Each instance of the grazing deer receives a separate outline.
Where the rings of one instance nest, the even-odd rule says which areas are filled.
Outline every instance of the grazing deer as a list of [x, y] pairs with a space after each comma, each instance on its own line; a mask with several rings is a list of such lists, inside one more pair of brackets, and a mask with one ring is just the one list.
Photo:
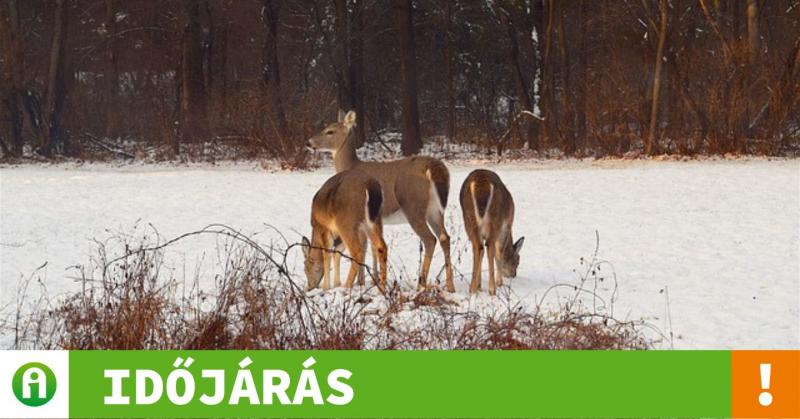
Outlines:
[[322, 279], [322, 289], [330, 289], [330, 255], [334, 252], [335, 274], [334, 286], [339, 287], [339, 245], [335, 243], [340, 240], [352, 259], [345, 286], [351, 289], [357, 272], [359, 277], [359, 283], [363, 285], [363, 264], [366, 251], [365, 247], [368, 237], [372, 245], [373, 254], [376, 254], [380, 264], [379, 287], [384, 288], [387, 274], [387, 248], [383, 238], [380, 214], [383, 201], [382, 190], [379, 182], [365, 173], [358, 171], [347, 171], [335, 175], [326, 181], [313, 198], [311, 215], [312, 239], [303, 237], [303, 248], [305, 259], [304, 267], [308, 282], [308, 290], [316, 288]]
[[[474, 293], [481, 289], [481, 272], [484, 247], [487, 255], [489, 271], [488, 293], [494, 296], [497, 286], [502, 286], [504, 277], [515, 278], [520, 258], [519, 254], [524, 242], [524, 236], [515, 242], [512, 237], [512, 227], [514, 216], [514, 203], [511, 195], [497, 174], [491, 171], [478, 169], [470, 173], [464, 182], [460, 191], [460, 199], [466, 232], [472, 244], [473, 252], [473, 268], [470, 292]], [[499, 271], [495, 277], [495, 260]]]
[[420, 289], [425, 287], [437, 238], [444, 254], [446, 271], [446, 286], [448, 291], [455, 292], [450, 255], [450, 238], [445, 229], [444, 216], [449, 190], [449, 173], [445, 165], [439, 160], [431, 157], [417, 156], [389, 162], [368, 162], [360, 161], [356, 154], [356, 147], [352, 133], [356, 118], [355, 112], [351, 111], [344, 115], [340, 112], [338, 121], [329, 125], [319, 133], [308, 140], [306, 145], [311, 149], [332, 152], [336, 171], [358, 170], [368, 174], [380, 182], [384, 195], [381, 217], [386, 225], [407, 222], [421, 239], [424, 247], [425, 254], [420, 272], [419, 283]]

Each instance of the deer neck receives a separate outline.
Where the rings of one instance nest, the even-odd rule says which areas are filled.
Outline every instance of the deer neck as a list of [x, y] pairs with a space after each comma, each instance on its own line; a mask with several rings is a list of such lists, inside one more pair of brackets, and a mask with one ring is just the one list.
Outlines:
[[360, 162], [357, 156], [354, 138], [352, 131], [347, 138], [340, 147], [340, 148], [335, 151], [334, 156], [334, 164], [337, 173], [348, 170]]

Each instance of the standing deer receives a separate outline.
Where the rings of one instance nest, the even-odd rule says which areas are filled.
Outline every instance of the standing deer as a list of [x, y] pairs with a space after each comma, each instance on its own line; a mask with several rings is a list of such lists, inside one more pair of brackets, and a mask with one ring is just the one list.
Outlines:
[[339, 246], [335, 244], [339, 239], [352, 258], [345, 286], [351, 289], [357, 272], [360, 284], [364, 283], [363, 263], [366, 252], [366, 242], [369, 237], [373, 251], [380, 263], [379, 287], [384, 288], [387, 274], [387, 249], [382, 232], [383, 228], [380, 213], [383, 201], [382, 191], [379, 182], [370, 176], [360, 171], [347, 171], [335, 175], [326, 181], [313, 198], [311, 215], [312, 239], [303, 237], [304, 265], [309, 290], [316, 288], [322, 279], [322, 289], [330, 289], [330, 255], [334, 252], [335, 273], [334, 286], [339, 287]]
[[[502, 286], [504, 277], [515, 278], [520, 258], [519, 253], [524, 243], [524, 236], [514, 243], [512, 232], [512, 226], [514, 218], [514, 203], [511, 195], [497, 174], [491, 171], [478, 169], [470, 173], [464, 182], [460, 191], [460, 199], [466, 232], [472, 244], [473, 254], [473, 269], [469, 292], [476, 293], [481, 287], [481, 272], [484, 247], [487, 255], [489, 271], [489, 281], [488, 290], [490, 295], [495, 295], [496, 286]], [[499, 271], [496, 279], [495, 272], [495, 260]]]
[[311, 149], [332, 152], [336, 171], [358, 170], [368, 174], [380, 182], [384, 196], [381, 216], [385, 224], [391, 224], [407, 222], [422, 241], [425, 253], [419, 277], [419, 287], [425, 289], [431, 261], [437, 239], [444, 253], [446, 273], [446, 287], [449, 292], [455, 292], [450, 255], [450, 238], [445, 229], [444, 216], [449, 190], [449, 173], [445, 165], [439, 160], [431, 157], [417, 156], [389, 162], [368, 162], [360, 161], [356, 154], [355, 139], [352, 134], [356, 119], [356, 113], [351, 111], [344, 115], [340, 112], [338, 121], [329, 125], [319, 133], [308, 140], [306, 145]]

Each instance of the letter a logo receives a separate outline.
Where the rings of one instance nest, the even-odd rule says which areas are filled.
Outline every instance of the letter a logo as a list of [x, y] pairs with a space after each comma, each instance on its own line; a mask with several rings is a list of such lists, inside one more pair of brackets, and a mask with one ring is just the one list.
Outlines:
[[44, 405], [52, 399], [56, 390], [56, 379], [54, 374], [51, 369], [42, 363], [32, 362], [24, 365], [19, 368], [14, 375], [12, 381], [12, 389], [17, 399], [26, 406], [35, 407]]

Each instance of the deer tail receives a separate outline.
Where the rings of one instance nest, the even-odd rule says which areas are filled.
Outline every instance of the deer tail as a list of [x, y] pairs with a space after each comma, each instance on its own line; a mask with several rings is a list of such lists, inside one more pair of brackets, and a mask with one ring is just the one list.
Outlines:
[[493, 197], [493, 185], [489, 182], [480, 182], [472, 180], [470, 184], [470, 190], [474, 203], [475, 209], [479, 218], [483, 218], [484, 217]]
[[428, 178], [434, 186], [442, 208], [446, 207], [448, 198], [450, 178], [448, 169], [440, 160], [431, 159], [426, 170], [426, 174]]
[[371, 222], [375, 222], [379, 218], [383, 200], [383, 196], [381, 187], [379, 182], [374, 179], [370, 179], [366, 186], [366, 194], [367, 200], [366, 204], [368, 217]]

